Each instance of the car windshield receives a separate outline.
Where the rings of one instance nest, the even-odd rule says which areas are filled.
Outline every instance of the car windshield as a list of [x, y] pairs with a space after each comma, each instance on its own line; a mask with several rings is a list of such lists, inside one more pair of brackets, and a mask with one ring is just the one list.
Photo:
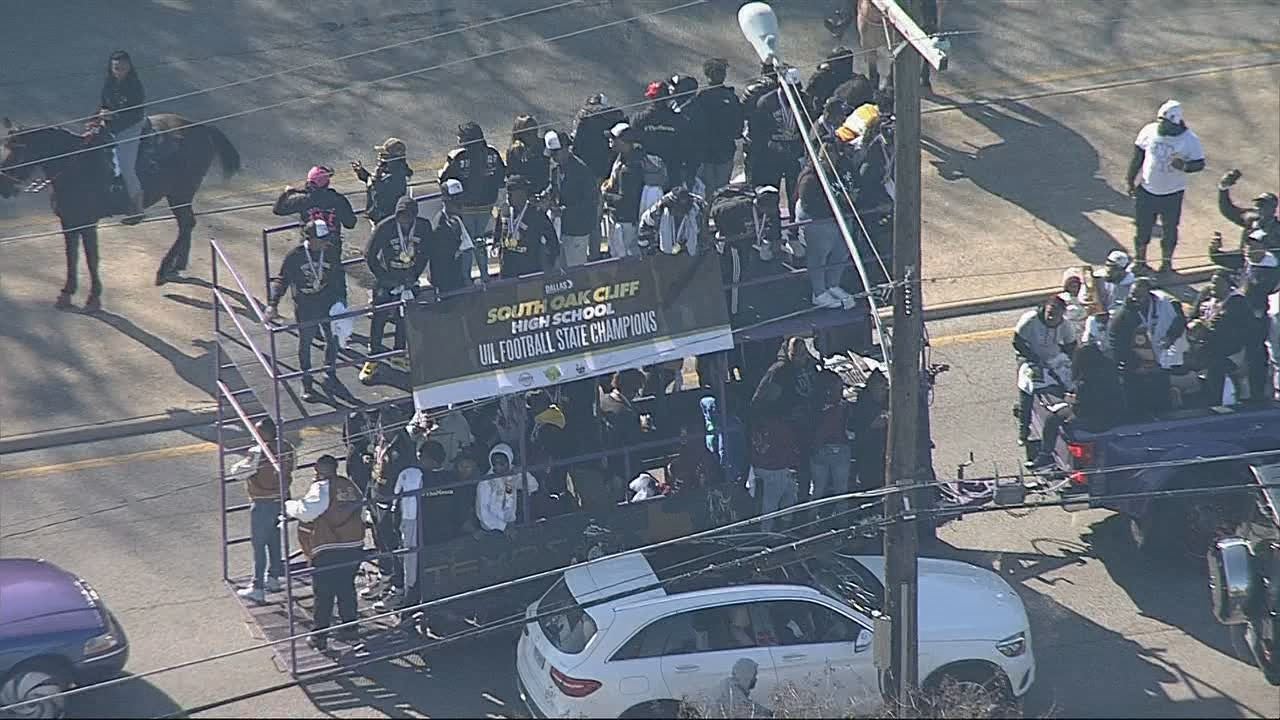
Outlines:
[[806, 561], [806, 565], [811, 573], [813, 587], [829, 597], [847, 605], [872, 618], [881, 616], [883, 606], [883, 587], [878, 578], [858, 562], [850, 557], [832, 554]]
[[554, 648], [565, 654], [574, 655], [582, 652], [597, 632], [597, 627], [593, 619], [577, 603], [562, 576], [542, 598], [538, 604], [539, 626]]

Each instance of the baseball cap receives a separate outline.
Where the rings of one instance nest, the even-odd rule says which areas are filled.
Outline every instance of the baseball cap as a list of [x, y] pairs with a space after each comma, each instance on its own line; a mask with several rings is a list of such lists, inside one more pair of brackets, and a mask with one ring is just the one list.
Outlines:
[[314, 166], [309, 170], [306, 181], [318, 187], [325, 187], [329, 184], [331, 173], [328, 169], [322, 166]]
[[558, 134], [553, 130], [548, 130], [544, 136], [544, 142], [545, 148], [544, 153], [549, 156], [554, 151], [563, 148]]
[[1107, 255], [1106, 264], [1118, 267], [1127, 267], [1130, 263], [1130, 258], [1126, 253], [1120, 250], [1113, 250]]
[[406, 144], [401, 140], [394, 137], [388, 137], [384, 143], [375, 147], [374, 149], [380, 157], [399, 158], [406, 156]]
[[1169, 100], [1160, 106], [1157, 115], [1157, 119], [1163, 119], [1175, 123], [1183, 123], [1182, 105], [1176, 100]]
[[448, 179], [443, 184], [444, 195], [452, 197], [462, 194], [464, 189], [462, 183], [456, 179]]

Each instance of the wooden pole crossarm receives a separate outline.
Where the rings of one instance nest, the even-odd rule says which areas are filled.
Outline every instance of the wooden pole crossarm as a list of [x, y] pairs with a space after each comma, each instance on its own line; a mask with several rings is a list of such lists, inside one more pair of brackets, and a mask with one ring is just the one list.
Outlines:
[[937, 39], [924, 32], [910, 15], [898, 4], [897, 0], [871, 0], [874, 6], [883, 14], [885, 18], [902, 36], [905, 41], [912, 46], [931, 67], [938, 71], [946, 71], [948, 64], [947, 53], [938, 47]]

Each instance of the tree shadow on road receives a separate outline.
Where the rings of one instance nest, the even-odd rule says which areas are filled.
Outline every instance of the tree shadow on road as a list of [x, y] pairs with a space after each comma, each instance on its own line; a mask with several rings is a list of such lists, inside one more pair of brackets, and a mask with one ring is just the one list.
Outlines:
[[[939, 542], [930, 554], [993, 569], [1015, 588], [1027, 607], [1037, 664], [1037, 680], [1025, 702], [1026, 716], [1109, 717], [1121, 712], [1129, 716], [1164, 717], [1242, 717], [1259, 711], [1236, 703], [1215, 685], [1215, 678], [1195, 676], [1157, 648], [1146, 647], [1057, 602], [1037, 585], [1047, 588], [1062, 580], [1043, 577], [1060, 569], [1087, 561], [1093, 549], [1072, 541], [1041, 539], [1036, 544], [1048, 552], [1014, 552], [970, 550]], [[1193, 700], [1175, 700], [1167, 687], [1180, 684], [1191, 689]], [[1157, 578], [1148, 591], [1153, 594], [1169, 591], [1164, 578]], [[1190, 602], [1184, 620], [1190, 625], [1198, 604]], [[1170, 603], [1186, 599], [1184, 591], [1170, 592]], [[1206, 606], [1202, 616], [1203, 623], [1214, 623]]]
[[985, 146], [953, 147], [926, 135], [922, 141], [924, 150], [936, 158], [930, 161], [944, 180], [953, 181], [967, 179], [985, 191], [1021, 207], [1035, 218], [1046, 241], [1069, 250], [1086, 262], [1099, 265], [1119, 243], [1090, 217], [1091, 212], [1106, 211], [1122, 215], [1130, 214], [1130, 202], [1126, 195], [1112, 188], [1100, 175], [1099, 154], [1086, 138], [1058, 120], [1019, 101], [984, 101], [959, 103], [942, 95], [935, 99], [955, 108], [1001, 140]]

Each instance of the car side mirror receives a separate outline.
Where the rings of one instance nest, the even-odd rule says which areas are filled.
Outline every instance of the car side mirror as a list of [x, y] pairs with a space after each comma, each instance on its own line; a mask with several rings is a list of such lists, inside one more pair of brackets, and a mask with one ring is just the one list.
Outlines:
[[854, 643], [854, 653], [861, 653], [870, 649], [873, 643], [873, 632], [864, 628], [859, 631]]

